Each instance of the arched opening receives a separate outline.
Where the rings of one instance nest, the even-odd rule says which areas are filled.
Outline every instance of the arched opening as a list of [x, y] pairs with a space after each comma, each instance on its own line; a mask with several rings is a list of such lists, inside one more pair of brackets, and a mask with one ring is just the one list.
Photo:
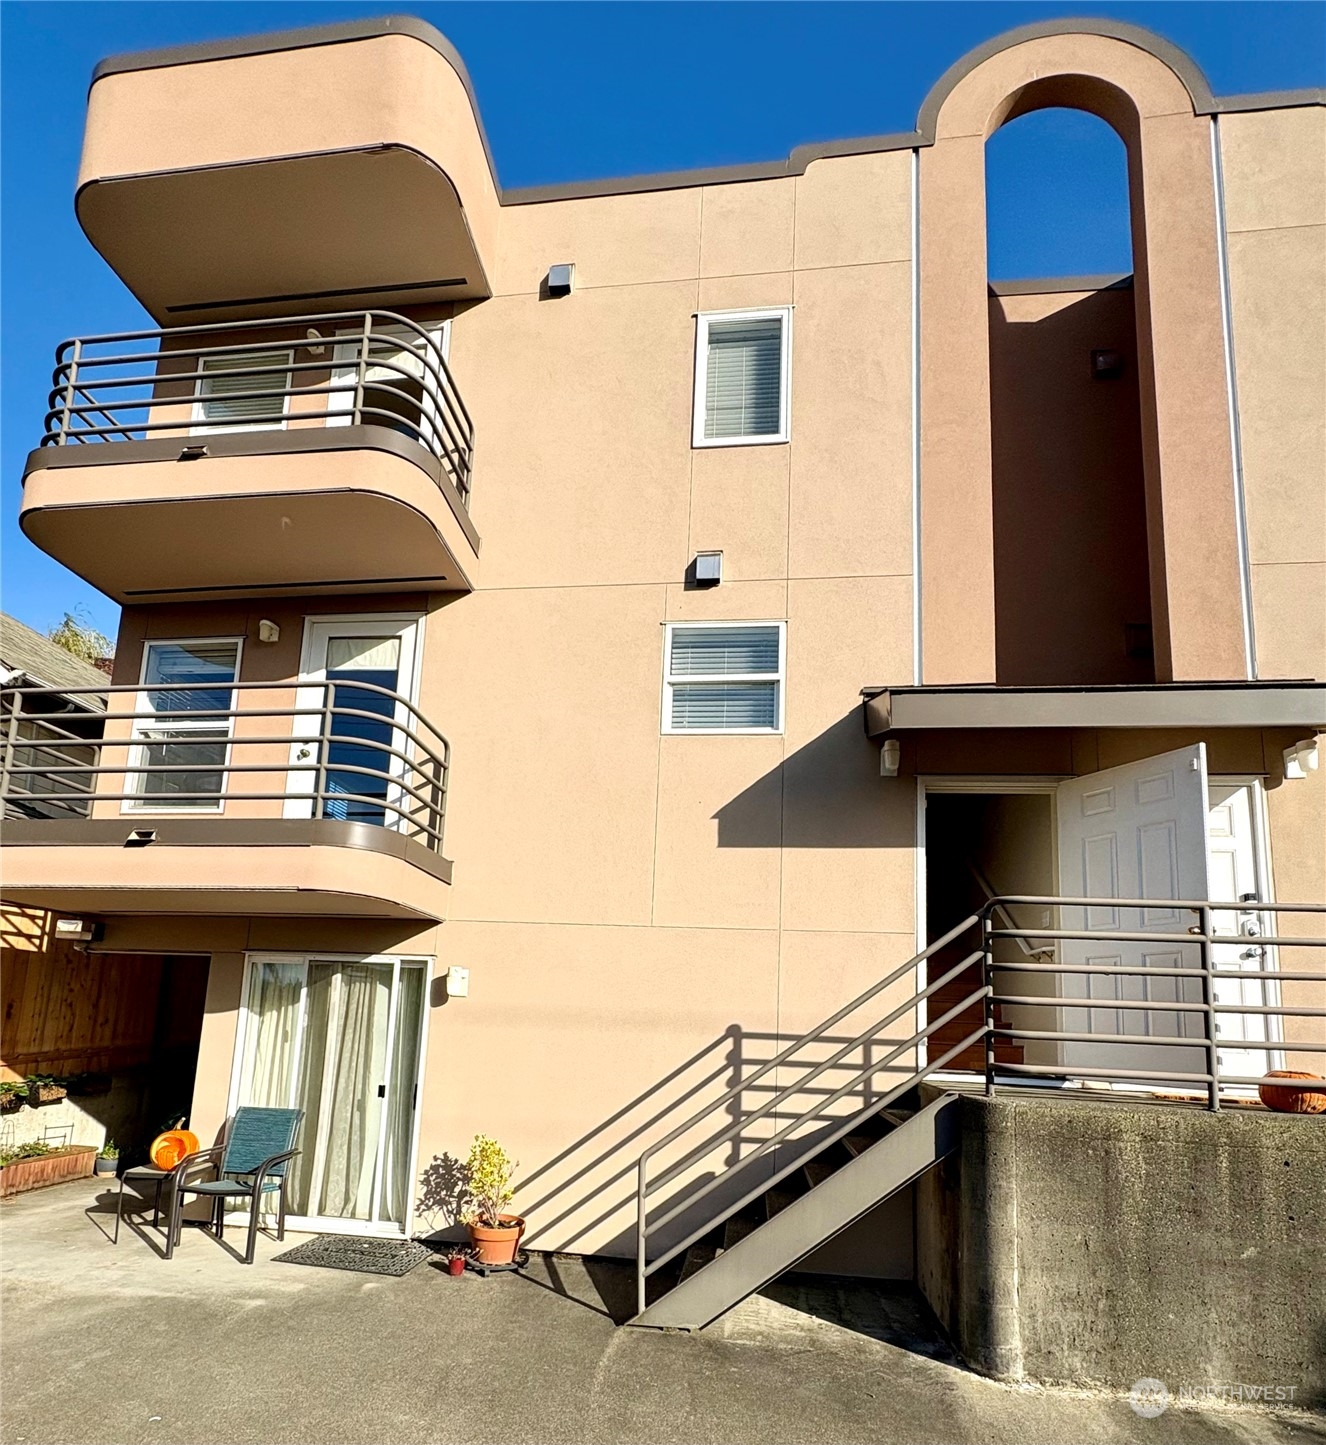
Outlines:
[[[986, 146], [989, 354], [993, 501], [996, 679], [1003, 686], [1144, 683], [1155, 679], [1136, 306], [1132, 277], [1132, 219], [1127, 148], [1116, 131], [1093, 114], [1055, 107], [1017, 115], [997, 129]], [[1026, 109], [1025, 101], [1009, 105], [1012, 114]]]

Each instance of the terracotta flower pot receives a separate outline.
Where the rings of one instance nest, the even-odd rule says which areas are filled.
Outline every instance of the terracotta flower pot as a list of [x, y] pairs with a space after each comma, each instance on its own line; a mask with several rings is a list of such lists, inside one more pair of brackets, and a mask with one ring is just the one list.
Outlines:
[[[1300, 1088], [1262, 1084], [1259, 1088], [1259, 1097], [1264, 1106], [1276, 1112], [1308, 1114], [1326, 1113], [1326, 1094]], [[1317, 1083], [1326, 1082], [1322, 1077], [1308, 1072], [1285, 1070], [1273, 1070], [1268, 1072], [1268, 1077], [1305, 1080]]]
[[525, 1226], [524, 1218], [503, 1214], [497, 1227], [475, 1223], [468, 1226], [471, 1241], [474, 1246], [479, 1264], [484, 1265], [505, 1265], [514, 1261]]
[[464, 1274], [465, 1266], [465, 1259], [461, 1256], [454, 1256], [447, 1261], [448, 1274], [453, 1277], [459, 1277]]

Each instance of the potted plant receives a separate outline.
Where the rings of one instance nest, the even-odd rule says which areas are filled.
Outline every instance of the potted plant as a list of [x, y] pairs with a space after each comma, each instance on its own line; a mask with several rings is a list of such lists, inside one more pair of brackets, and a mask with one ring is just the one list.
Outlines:
[[8, 1113], [13, 1112], [21, 1108], [27, 1097], [27, 1083], [21, 1080], [15, 1081], [0, 1081], [0, 1112]]
[[[1291, 1085], [1277, 1085], [1264, 1083], [1259, 1086], [1259, 1097], [1264, 1106], [1273, 1111], [1287, 1113], [1312, 1114], [1326, 1112], [1326, 1093]], [[1326, 1082], [1321, 1076], [1307, 1072], [1291, 1070], [1270, 1070], [1265, 1077], [1283, 1079], [1288, 1081], [1297, 1080], [1315, 1084]]]
[[25, 1081], [27, 1091], [27, 1102], [33, 1107], [56, 1102], [67, 1097], [67, 1088], [52, 1075], [37, 1075], [28, 1077]]
[[120, 1152], [119, 1146], [109, 1138], [99, 1151], [94, 1164], [94, 1174], [98, 1176], [113, 1176], [117, 1173]]
[[464, 1272], [467, 1260], [470, 1255], [470, 1248], [457, 1246], [442, 1251], [442, 1259], [445, 1264], [448, 1275], [452, 1277], [460, 1277]]
[[469, 1198], [464, 1218], [478, 1264], [490, 1266], [513, 1264], [525, 1225], [524, 1218], [503, 1212], [513, 1195], [512, 1179], [517, 1165], [493, 1138], [476, 1134], [468, 1159], [466, 1169]]

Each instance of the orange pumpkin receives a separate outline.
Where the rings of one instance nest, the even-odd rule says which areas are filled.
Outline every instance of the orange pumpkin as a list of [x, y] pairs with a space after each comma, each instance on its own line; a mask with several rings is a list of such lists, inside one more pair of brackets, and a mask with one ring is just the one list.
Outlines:
[[[1281, 1087], [1262, 1083], [1259, 1087], [1259, 1097], [1264, 1106], [1276, 1112], [1307, 1114], [1326, 1113], [1326, 1093], [1285, 1086]], [[1271, 1070], [1266, 1077], [1309, 1081], [1313, 1083], [1326, 1082], [1319, 1076], [1306, 1072], [1286, 1070]]]
[[174, 1168], [188, 1155], [198, 1152], [200, 1148], [200, 1142], [195, 1134], [189, 1130], [170, 1130], [157, 1137], [153, 1142], [149, 1151], [149, 1158], [155, 1168], [168, 1171]]

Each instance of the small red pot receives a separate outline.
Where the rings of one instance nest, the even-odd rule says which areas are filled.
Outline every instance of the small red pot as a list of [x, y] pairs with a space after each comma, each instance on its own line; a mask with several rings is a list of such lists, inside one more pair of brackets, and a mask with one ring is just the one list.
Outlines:
[[478, 1262], [484, 1265], [508, 1265], [514, 1261], [525, 1226], [524, 1218], [512, 1215], [502, 1215], [500, 1225], [495, 1227], [479, 1224], [469, 1224], [468, 1229]]
[[450, 1258], [447, 1262], [447, 1267], [449, 1275], [453, 1277], [459, 1277], [464, 1274], [465, 1266], [465, 1259], [461, 1256], [457, 1256]]

